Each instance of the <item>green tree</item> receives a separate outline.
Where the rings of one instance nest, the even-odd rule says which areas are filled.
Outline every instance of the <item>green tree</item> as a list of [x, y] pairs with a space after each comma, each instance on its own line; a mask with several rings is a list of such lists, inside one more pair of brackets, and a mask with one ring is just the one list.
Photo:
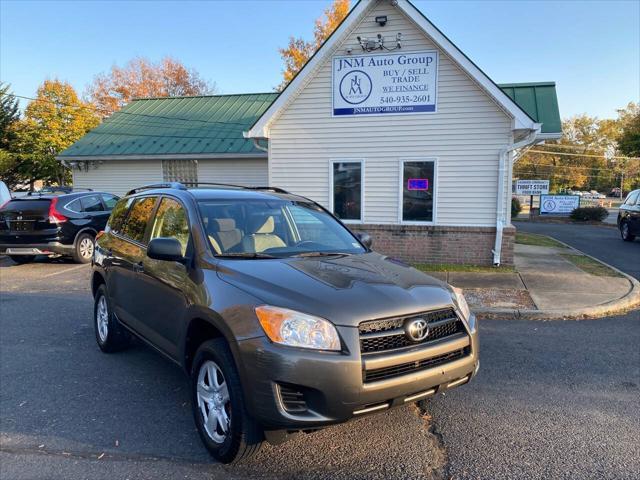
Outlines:
[[64, 184], [70, 180], [70, 171], [55, 159], [56, 155], [69, 146], [98, 124], [100, 120], [93, 106], [80, 100], [76, 92], [70, 84], [57, 80], [47, 80], [38, 88], [37, 97], [27, 105], [22, 119], [15, 123], [15, 135], [12, 172], [21, 182], [29, 183], [32, 188], [34, 180], [42, 180], [48, 183]]
[[624, 109], [618, 110], [619, 116], [619, 120], [621, 124], [620, 133], [618, 140], [619, 151], [626, 156], [633, 157], [640, 157], [640, 105], [631, 103]]
[[12, 127], [19, 119], [19, 107], [17, 98], [12, 95], [10, 91], [10, 85], [2, 83], [0, 83], [0, 149], [5, 150], [9, 148], [14, 136], [14, 132]]

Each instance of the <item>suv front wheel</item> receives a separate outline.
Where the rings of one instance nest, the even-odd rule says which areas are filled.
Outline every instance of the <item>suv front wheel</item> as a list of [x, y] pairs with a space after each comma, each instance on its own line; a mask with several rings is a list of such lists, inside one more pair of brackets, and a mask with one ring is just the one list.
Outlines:
[[196, 353], [191, 373], [192, 383], [192, 406], [195, 423], [202, 441], [212, 456], [222, 463], [237, 463], [250, 457], [259, 451], [264, 438], [263, 430], [247, 413], [239, 376], [230, 350], [224, 339], [213, 339], [202, 344]]

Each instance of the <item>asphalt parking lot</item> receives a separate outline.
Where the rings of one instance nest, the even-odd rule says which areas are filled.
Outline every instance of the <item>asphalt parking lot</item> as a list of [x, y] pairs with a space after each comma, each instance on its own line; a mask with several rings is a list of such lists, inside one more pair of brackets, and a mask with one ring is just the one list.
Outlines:
[[200, 443], [191, 418], [187, 381], [179, 369], [142, 345], [114, 355], [103, 355], [95, 344], [92, 322], [92, 302], [88, 289], [89, 267], [51, 260], [19, 266], [4, 258], [0, 262], [0, 479], [205, 478], [354, 478], [358, 479], [383, 478], [636, 478], [640, 477], [640, 315], [637, 311], [624, 316], [592, 321], [484, 321], [481, 326], [482, 360], [481, 372], [473, 383], [434, 399], [425, 413], [409, 406], [301, 437], [282, 446], [268, 446], [248, 464], [232, 468], [214, 464]]

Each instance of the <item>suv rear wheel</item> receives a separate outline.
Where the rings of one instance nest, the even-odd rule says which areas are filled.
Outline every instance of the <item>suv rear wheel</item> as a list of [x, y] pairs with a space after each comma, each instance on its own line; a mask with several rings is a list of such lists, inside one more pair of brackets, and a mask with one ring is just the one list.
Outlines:
[[110, 353], [122, 350], [129, 346], [131, 339], [130, 334], [119, 323], [112, 312], [106, 291], [106, 287], [103, 283], [96, 291], [94, 306], [94, 323], [96, 340], [101, 350], [106, 353]]
[[239, 376], [232, 355], [224, 339], [213, 339], [202, 344], [195, 355], [191, 374], [192, 390], [192, 406], [195, 422], [202, 441], [212, 456], [222, 463], [237, 463], [250, 457], [259, 451], [264, 438], [263, 430], [247, 413]]
[[81, 233], [76, 239], [75, 245], [75, 249], [73, 254], [73, 258], [76, 263], [89, 263], [92, 259], [94, 251], [94, 238], [91, 234], [87, 233]]
[[620, 230], [622, 239], [625, 241], [629, 241], [630, 242], [635, 240], [635, 236], [630, 233], [629, 223], [627, 221], [623, 221], [620, 226]]

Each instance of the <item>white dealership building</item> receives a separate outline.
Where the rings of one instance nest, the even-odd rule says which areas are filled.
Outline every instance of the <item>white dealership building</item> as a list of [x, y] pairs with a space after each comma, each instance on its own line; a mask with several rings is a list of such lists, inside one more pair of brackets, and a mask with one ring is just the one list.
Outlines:
[[135, 100], [61, 154], [58, 158], [73, 168], [74, 185], [120, 193], [141, 184], [172, 180], [271, 185], [311, 198], [335, 212], [352, 230], [369, 232], [374, 237], [374, 249], [412, 262], [439, 263], [510, 264], [513, 260], [514, 229], [510, 222], [511, 177], [514, 158], [526, 146], [560, 136], [560, 121], [554, 83], [550, 82], [497, 85], [407, 0], [361, 0], [282, 93]]

